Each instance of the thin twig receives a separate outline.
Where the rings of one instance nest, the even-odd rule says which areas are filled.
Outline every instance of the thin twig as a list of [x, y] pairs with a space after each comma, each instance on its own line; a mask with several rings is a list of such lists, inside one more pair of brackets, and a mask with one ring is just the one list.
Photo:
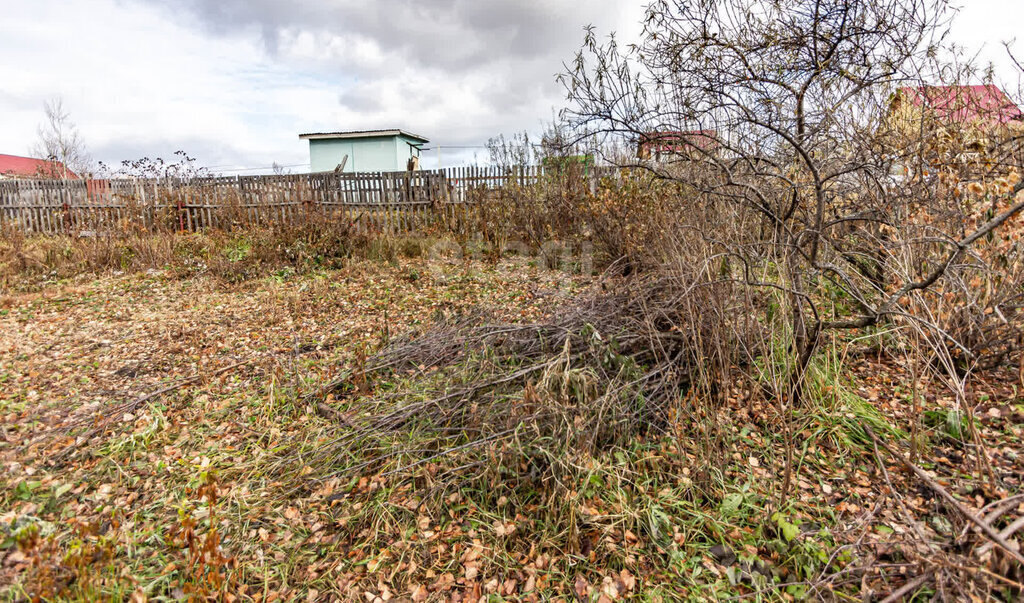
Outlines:
[[[1018, 531], [1024, 527], [1024, 516], [1017, 519], [1008, 526], [998, 533], [1002, 538], [1010, 538]], [[985, 543], [977, 551], [980, 557], [986, 554], [992, 549], [992, 543]]]
[[897, 459], [936, 492], [956, 508], [966, 518], [976, 525], [979, 531], [993, 542], [997, 544], [1024, 567], [1024, 557], [1012, 548], [1006, 540], [1002, 537], [989, 525], [979, 518], [923, 470], [905, 459], [902, 455], [894, 451], [884, 442], [877, 438], [870, 426], [865, 425], [865, 429], [871, 438], [886, 450], [892, 456]]
[[[991, 525], [1000, 517], [1009, 511], [1018, 506], [1024, 501], [1024, 494], [1017, 494], [1000, 500], [994, 501], [986, 505], [979, 510], [979, 514], [983, 514], [982, 518], [987, 524]], [[958, 540], [963, 538], [971, 527], [965, 526], [958, 537]]]
[[906, 595], [914, 591], [928, 581], [933, 575], [933, 571], [929, 571], [908, 582], [881, 601], [881, 603], [893, 603], [901, 600]]
[[902, 499], [892, 484], [889, 474], [882, 459], [878, 449], [878, 443], [869, 427], [868, 432], [872, 435], [873, 441], [873, 450], [876, 461], [882, 473], [887, 486], [894, 499], [908, 522], [913, 528], [921, 542], [927, 545], [929, 549], [932, 549], [931, 544], [921, 529], [914, 517], [903, 503]]

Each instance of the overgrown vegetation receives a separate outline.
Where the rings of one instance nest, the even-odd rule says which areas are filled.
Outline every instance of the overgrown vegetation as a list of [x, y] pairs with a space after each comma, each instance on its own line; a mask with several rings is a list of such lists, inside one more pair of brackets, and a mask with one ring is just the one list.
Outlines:
[[364, 258], [391, 261], [400, 256], [414, 257], [424, 254], [434, 242], [425, 237], [357, 234], [348, 223], [314, 215], [304, 221], [228, 231], [213, 230], [195, 233], [162, 232], [156, 233], [127, 231], [101, 236], [79, 237], [59, 237], [28, 235], [13, 227], [6, 228], [0, 241], [0, 281], [10, 288], [24, 288], [81, 275], [114, 271], [122, 273], [152, 270], [167, 270], [182, 277], [209, 274], [228, 282], [237, 282], [266, 275], [266, 271], [303, 272], [341, 267], [348, 258]]
[[[362, 235], [327, 220], [249, 231], [64, 239], [4, 237], [0, 265], [9, 285], [33, 277], [42, 290], [73, 274], [158, 269], [78, 294], [80, 319], [115, 321], [106, 309], [123, 281], [133, 303], [149, 307], [145, 291], [178, 287], [169, 308], [198, 291], [214, 309], [230, 294], [244, 324], [207, 334], [197, 327], [166, 361], [177, 381], [155, 379], [146, 395], [81, 407], [69, 418], [54, 398], [41, 403], [30, 348], [68, 351], [47, 324], [69, 298], [13, 293], [4, 302], [12, 368], [0, 378], [15, 385], [0, 407], [6, 413], [4, 546], [18, 574], [14, 597], [279, 597], [438, 600], [670, 600], [690, 598], [1015, 600], [1022, 595], [1020, 454], [1024, 413], [1022, 190], [1018, 119], [952, 119], [947, 106], [912, 102], [913, 91], [944, 76], [944, 1], [710, 1], [651, 3], [642, 41], [626, 51], [591, 34], [565, 79], [572, 107], [536, 150], [526, 138], [494, 141], [494, 158], [513, 172], [540, 161], [549, 168], [539, 181], [474, 191], [470, 210], [427, 243]], [[109, 373], [94, 383], [53, 382], [66, 401], [105, 392]], [[143, 533], [116, 506], [144, 502]], [[87, 515], [84, 532], [58, 526], [61, 517]], [[593, 153], [622, 169], [595, 169]]]

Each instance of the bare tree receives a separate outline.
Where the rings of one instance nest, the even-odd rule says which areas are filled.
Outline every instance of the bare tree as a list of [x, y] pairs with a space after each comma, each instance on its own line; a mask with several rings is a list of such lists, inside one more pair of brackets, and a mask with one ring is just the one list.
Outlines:
[[[642, 42], [621, 50], [614, 37], [602, 44], [590, 29], [582, 49], [562, 77], [572, 106], [564, 115], [578, 135], [651, 146], [668, 151], [662, 161], [632, 160], [629, 165], [690, 185], [696, 199], [725, 200], [760, 215], [764, 233], [755, 243], [719, 241], [720, 253], [731, 262], [731, 275], [739, 283], [786, 292], [793, 363], [791, 399], [800, 400], [802, 377], [825, 331], [865, 327], [908, 314], [902, 305], [910, 293], [930, 288], [961, 262], [970, 247], [1024, 209], [1024, 203], [1011, 202], [1024, 185], [1018, 183], [1003, 189], [998, 211], [969, 231], [934, 227], [934, 212], [919, 212], [919, 205], [948, 203], [955, 187], [940, 185], [938, 165], [917, 173], [915, 182], [893, 177], [893, 166], [928, 152], [928, 146], [897, 138], [887, 118], [895, 91], [916, 85], [938, 73], [949, 12], [946, 0], [657, 0], [648, 7]], [[901, 273], [891, 259], [894, 248], [918, 250], [917, 260]], [[772, 266], [767, 278], [752, 276], [763, 266]], [[959, 162], [961, 153], [946, 154]]]
[[63, 102], [62, 98], [55, 97], [45, 102], [44, 107], [46, 121], [37, 128], [38, 139], [31, 151], [35, 156], [59, 163], [58, 173], [52, 175], [62, 178], [67, 178], [70, 172], [83, 175], [91, 171], [92, 161], [84, 141]]

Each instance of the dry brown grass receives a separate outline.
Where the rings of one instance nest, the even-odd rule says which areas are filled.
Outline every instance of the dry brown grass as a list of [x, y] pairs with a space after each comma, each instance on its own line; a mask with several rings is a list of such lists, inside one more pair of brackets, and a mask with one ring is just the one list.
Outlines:
[[348, 258], [357, 257], [392, 261], [399, 256], [414, 257], [421, 255], [428, 243], [421, 238], [356, 234], [348, 224], [324, 218], [314, 218], [295, 224], [274, 225], [229, 231], [210, 230], [193, 233], [130, 231], [95, 237], [56, 236], [27, 234], [15, 228], [4, 228], [0, 237], [0, 285], [4, 288], [24, 288], [81, 274], [113, 272], [138, 272], [154, 269], [167, 269], [181, 276], [207, 274], [231, 282], [237, 282], [279, 270], [304, 271], [339, 267]]

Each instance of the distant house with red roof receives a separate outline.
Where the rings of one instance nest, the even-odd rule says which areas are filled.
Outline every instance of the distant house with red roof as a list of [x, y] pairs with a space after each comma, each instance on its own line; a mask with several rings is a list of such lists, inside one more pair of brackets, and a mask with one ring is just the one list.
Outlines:
[[691, 130], [689, 131], [676, 131], [650, 132], [643, 135], [638, 142], [637, 157], [644, 160], [653, 159], [657, 161], [668, 158], [692, 159], [703, 154], [715, 155], [722, 146], [715, 130]]
[[893, 96], [890, 105], [890, 114], [899, 114], [905, 112], [916, 113], [923, 109], [927, 111], [938, 120], [950, 124], [967, 125], [989, 129], [1006, 127], [1016, 123], [1024, 124], [1024, 113], [1010, 98], [1005, 92], [994, 84], [966, 86], [929, 86], [900, 88]]
[[12, 155], [0, 154], [0, 179], [9, 178], [20, 178], [29, 179], [33, 178], [50, 179], [78, 179], [79, 176], [70, 170], [62, 163], [58, 161], [25, 157]]
[[[912, 140], [923, 139], [945, 141], [932, 151], [940, 154], [927, 163], [948, 161], [950, 156], [942, 157], [942, 153], [952, 153], [977, 176], [992, 173], [993, 166], [982, 160], [992, 145], [1013, 141], [1024, 129], [1024, 111], [999, 87], [990, 84], [967, 86], [929, 86], [900, 88], [891, 97], [887, 119], [894, 135]], [[898, 161], [894, 166], [894, 175], [909, 176], [914, 169], [912, 163]], [[923, 168], [930, 171], [936, 166]]]

